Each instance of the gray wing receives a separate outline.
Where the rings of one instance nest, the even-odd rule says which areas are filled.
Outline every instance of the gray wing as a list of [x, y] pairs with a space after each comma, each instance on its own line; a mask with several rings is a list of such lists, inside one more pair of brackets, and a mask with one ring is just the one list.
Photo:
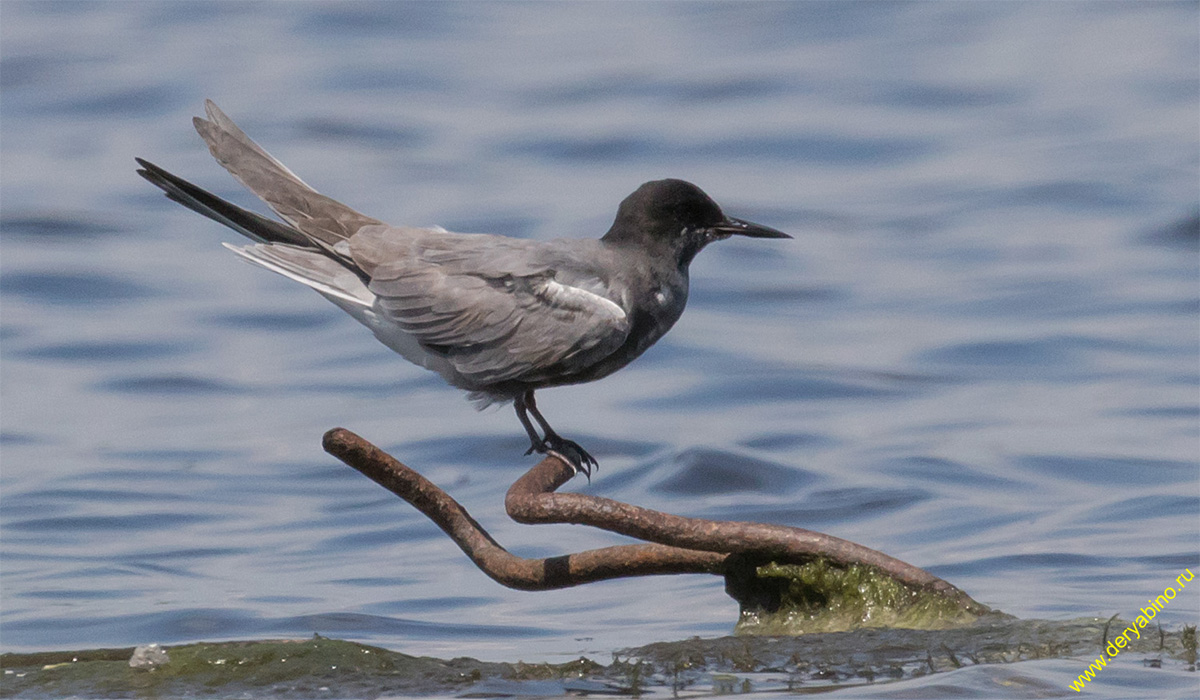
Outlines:
[[382, 224], [378, 220], [364, 215], [337, 201], [317, 192], [252, 140], [210, 100], [205, 101], [206, 120], [198, 117], [193, 120], [196, 130], [206, 142], [213, 157], [240, 182], [264, 201], [283, 219], [306, 235], [331, 245], [348, 238], [364, 226]]
[[547, 378], [559, 378], [585, 368], [619, 348], [628, 336], [631, 322], [623, 308], [605, 295], [601, 279], [586, 271], [555, 268], [554, 249], [549, 244], [485, 235], [449, 234], [431, 230], [391, 229], [391, 233], [371, 229], [350, 242], [357, 261], [366, 249], [379, 256], [382, 241], [390, 241], [391, 252], [373, 261], [362, 260], [371, 275], [370, 289], [377, 297], [376, 308], [430, 351], [446, 358], [472, 389], [509, 381], [535, 382]]

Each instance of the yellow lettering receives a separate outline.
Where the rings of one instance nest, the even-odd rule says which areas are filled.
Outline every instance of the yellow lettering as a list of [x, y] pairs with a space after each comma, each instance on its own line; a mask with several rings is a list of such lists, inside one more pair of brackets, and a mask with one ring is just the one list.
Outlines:
[[[1108, 644], [1105, 649], [1109, 658], [1114, 658], [1121, 650], [1132, 646], [1134, 638], [1141, 640], [1140, 629], [1147, 627], [1149, 623], [1163, 607], [1177, 596], [1179, 591], [1185, 588], [1185, 581], [1190, 582], [1195, 578], [1189, 567], [1175, 579], [1178, 589], [1170, 586], [1165, 588], [1162, 595], [1147, 600], [1149, 606], [1140, 609], [1141, 615]], [[1091, 682], [1106, 665], [1107, 658], [1102, 654], [1079, 675], [1077, 681], [1071, 682], [1070, 687], [1077, 692], [1082, 692], [1087, 682]], [[1129, 637], [1132, 632], [1136, 637]]]

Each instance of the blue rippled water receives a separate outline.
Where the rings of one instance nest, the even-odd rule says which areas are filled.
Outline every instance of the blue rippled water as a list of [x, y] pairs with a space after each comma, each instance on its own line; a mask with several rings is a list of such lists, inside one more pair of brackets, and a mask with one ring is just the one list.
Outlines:
[[[301, 286], [241, 264], [218, 244], [234, 235], [166, 200], [132, 172], [142, 155], [238, 203], [252, 201], [210, 158], [189, 124], [208, 96], [313, 186], [383, 220], [539, 238], [601, 235], [622, 198], [646, 179], [679, 176], [703, 186], [728, 212], [794, 233], [794, 242], [728, 241], [707, 249], [693, 266], [690, 308], [670, 335], [625, 371], [597, 384], [544, 392], [542, 409], [603, 462], [597, 479], [568, 487], [692, 516], [760, 520], [828, 531], [924, 566], [1006, 613], [1048, 619], [1129, 614], [1200, 559], [1200, 136], [1200, 14], [1195, 3], [81, 3], [5, 1], [0, 9], [0, 132], [2, 136], [0, 440], [0, 647], [15, 651], [326, 634], [424, 655], [560, 661], [650, 642], [729, 633], [738, 611], [715, 577], [662, 578], [535, 594], [505, 590], [485, 577], [423, 516], [319, 450], [322, 432], [341, 424], [377, 442], [449, 490], [514, 553], [539, 557], [612, 543], [613, 537], [572, 526], [516, 526], [502, 512], [503, 491], [529, 464], [523, 435], [509, 409], [476, 414], [458, 392], [388, 352], [344, 314]], [[1064, 659], [961, 671], [843, 693], [850, 697], [1037, 697], [1059, 694], [1089, 660]], [[1102, 698], [1190, 697], [1195, 675], [1120, 661], [1086, 691]], [[1187, 589], [1162, 614], [1175, 627], [1200, 619], [1200, 589]]]

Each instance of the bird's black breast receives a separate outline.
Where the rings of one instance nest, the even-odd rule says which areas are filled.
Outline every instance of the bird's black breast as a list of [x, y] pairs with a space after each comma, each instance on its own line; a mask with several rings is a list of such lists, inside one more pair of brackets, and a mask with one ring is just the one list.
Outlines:
[[[685, 276], [681, 284], [657, 285], [636, 295], [636, 300], [629, 313], [630, 329], [623, 344], [607, 356], [587, 367], [563, 373], [559, 380], [549, 380], [543, 386], [575, 384], [593, 381], [606, 377], [629, 364], [667, 333], [682, 314], [687, 298], [687, 281]], [[555, 376], [553, 370], [546, 375]]]

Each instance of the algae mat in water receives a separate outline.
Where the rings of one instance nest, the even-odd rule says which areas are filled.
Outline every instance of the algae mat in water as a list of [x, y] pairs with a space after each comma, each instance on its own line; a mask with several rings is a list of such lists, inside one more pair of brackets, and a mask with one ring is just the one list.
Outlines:
[[[166, 648], [170, 660], [149, 671], [129, 667], [133, 648], [67, 652], [0, 655], [3, 678], [0, 696], [30, 698], [256, 697], [297, 698], [370, 698], [386, 695], [420, 696], [451, 693], [461, 696], [596, 694], [630, 696], [762, 691], [887, 682], [917, 677], [971, 665], [1096, 655], [1123, 623], [1096, 619], [1056, 622], [1007, 619], [942, 630], [869, 629], [788, 637], [736, 637], [661, 643], [615, 652], [610, 666], [583, 659], [563, 664], [488, 663], [464, 658], [449, 660], [412, 656], [352, 642], [315, 637], [307, 640], [195, 644]], [[1195, 627], [1145, 636], [1134, 651], [1163, 666], [1180, 666], [1196, 670]]]
[[265, 691], [276, 697], [331, 697], [350, 696], [369, 697], [383, 692], [425, 694], [466, 686], [486, 675], [500, 674], [506, 666], [470, 660], [447, 661], [409, 655], [345, 641], [317, 637], [307, 640], [282, 640], [181, 645], [167, 648], [168, 661], [151, 669], [134, 669], [128, 664], [134, 648], [33, 654], [6, 654], [0, 657], [3, 674], [2, 697], [202, 697], [261, 694]]

